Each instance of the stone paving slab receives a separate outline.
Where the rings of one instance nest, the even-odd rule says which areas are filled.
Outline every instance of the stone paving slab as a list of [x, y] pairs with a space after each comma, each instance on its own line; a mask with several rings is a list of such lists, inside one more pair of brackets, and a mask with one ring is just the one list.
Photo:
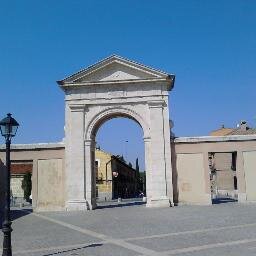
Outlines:
[[[170, 208], [164, 208], [160, 209], [154, 208], [148, 208], [136, 206], [119, 208], [107, 208], [89, 212], [82, 214], [78, 212], [60, 213], [44, 213], [48, 216], [85, 228], [91, 229], [97, 232], [110, 235], [116, 238], [121, 238], [145, 236], [190, 230], [205, 228], [212, 228], [249, 223], [256, 222], [254, 217], [255, 205], [240, 205], [236, 203], [231, 203], [231, 204], [207, 206], [182, 206]], [[86, 221], [89, 217], [90, 221]]]
[[256, 254], [256, 244], [249, 243], [248, 245], [247, 243], [243, 245], [239, 244], [241, 245], [224, 246], [219, 248], [210, 248], [203, 250], [197, 250], [190, 252], [184, 253], [186, 252], [177, 253], [177, 251], [173, 251], [168, 255], [191, 256], [238, 256], [255, 256]]
[[256, 226], [252, 227], [233, 230], [210, 231], [199, 233], [186, 234], [182, 235], [172, 236], [172, 235], [165, 237], [153, 238], [149, 239], [131, 240], [132, 243], [154, 250], [160, 252], [169, 250], [170, 248], [174, 250], [183, 248], [192, 247], [196, 247], [204, 245], [213, 245], [225, 242], [237, 241], [255, 239], [256, 243]]
[[[182, 206], [170, 208], [150, 209], [143, 205], [103, 208], [86, 212], [59, 212], [31, 213], [26, 210], [13, 210], [13, 231], [12, 235], [13, 255], [43, 256], [58, 255], [65, 256], [84, 255], [113, 256], [117, 255], [166, 256], [171, 255], [198, 256], [205, 255], [213, 256], [217, 255], [234, 256], [243, 255], [247, 256], [256, 255], [256, 204], [247, 204], [227, 203], [227, 204], [208, 206]], [[0, 247], [2, 243], [2, 232], [0, 238]]]
[[68, 228], [50, 222], [46, 220], [40, 219], [38, 217], [31, 214], [26, 214], [25, 212], [24, 216], [15, 219], [12, 224], [13, 231], [12, 234], [12, 242], [13, 251], [26, 250], [31, 250], [35, 249], [62, 246], [66, 245], [68, 241], [68, 243], [72, 244], [100, 242], [101, 240], [91, 236], [82, 234]]

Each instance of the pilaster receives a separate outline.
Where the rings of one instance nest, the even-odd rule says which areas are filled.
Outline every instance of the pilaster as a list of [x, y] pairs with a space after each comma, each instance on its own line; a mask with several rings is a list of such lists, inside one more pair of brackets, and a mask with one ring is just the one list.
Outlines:
[[94, 161], [95, 157], [94, 153], [95, 147], [95, 141], [93, 140], [85, 140], [85, 169], [86, 170], [85, 175], [85, 179], [86, 183], [85, 188], [85, 195], [88, 208], [89, 209], [91, 210], [96, 208], [96, 184], [95, 165]]
[[[170, 187], [172, 190], [172, 184], [170, 184], [171, 168], [170, 164], [170, 160], [167, 160], [168, 157], [171, 158], [170, 147], [170, 137], [165, 130], [166, 126], [164, 118], [164, 114], [163, 109], [166, 104], [164, 100], [152, 101], [148, 102], [149, 109], [150, 123], [150, 136], [151, 138], [150, 143], [150, 147], [151, 177], [149, 177], [150, 196], [147, 197], [147, 206], [149, 207], [170, 206], [170, 202], [173, 199], [169, 197], [170, 193]], [[167, 156], [166, 154], [168, 150], [166, 148], [167, 145], [169, 145], [169, 155]]]
[[144, 137], [144, 141], [145, 155], [145, 164], [146, 182], [146, 196], [147, 198], [151, 198], [152, 196], [152, 190], [151, 186], [152, 182], [152, 174], [151, 163], [150, 148], [151, 142], [150, 137]]
[[85, 183], [84, 148], [84, 124], [85, 106], [77, 104], [69, 104], [70, 111], [69, 130], [69, 149], [66, 153], [66, 176], [65, 174], [67, 191], [66, 206], [66, 210], [86, 210], [88, 207], [85, 198]]

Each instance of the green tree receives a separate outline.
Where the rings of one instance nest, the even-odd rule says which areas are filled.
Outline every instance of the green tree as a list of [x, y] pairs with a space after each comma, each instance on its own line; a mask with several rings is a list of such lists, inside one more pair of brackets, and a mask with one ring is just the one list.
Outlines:
[[136, 160], [136, 168], [135, 168], [138, 173], [139, 171], [139, 162], [137, 157]]
[[32, 187], [32, 183], [31, 178], [32, 174], [29, 172], [27, 172], [24, 176], [23, 180], [22, 181], [22, 188], [24, 192], [24, 199], [27, 201], [29, 201], [30, 198], [29, 198], [31, 194]]
[[138, 158], [136, 158], [136, 166], [135, 164], [136, 168], [135, 166], [136, 174], [135, 172], [136, 182], [136, 192], [139, 193], [141, 191], [140, 180], [139, 164]]

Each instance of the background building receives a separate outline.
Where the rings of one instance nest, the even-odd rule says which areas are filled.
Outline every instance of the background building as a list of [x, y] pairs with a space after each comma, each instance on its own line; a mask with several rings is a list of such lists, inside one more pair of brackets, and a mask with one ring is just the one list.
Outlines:
[[96, 195], [98, 200], [101, 201], [111, 200], [119, 197], [124, 198], [129, 198], [137, 196], [137, 185], [138, 181], [137, 181], [139, 177], [137, 177], [136, 170], [126, 163], [122, 157], [112, 155], [96, 148], [95, 154], [96, 188]]
[[227, 128], [223, 125], [218, 129], [211, 132], [210, 133], [209, 135], [212, 136], [222, 136], [239, 135], [251, 135], [256, 134], [256, 129], [254, 128], [249, 127], [246, 121], [242, 120], [239, 124], [238, 123], [236, 128]]

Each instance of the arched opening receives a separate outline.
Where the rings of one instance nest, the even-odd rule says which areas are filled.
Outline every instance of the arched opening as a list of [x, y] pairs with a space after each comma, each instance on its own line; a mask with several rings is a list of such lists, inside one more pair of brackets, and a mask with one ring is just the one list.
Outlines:
[[92, 148], [91, 152], [92, 166], [92, 195], [95, 196], [98, 207], [118, 206], [125, 204], [133, 205], [134, 204], [143, 203], [143, 198], [145, 202], [146, 190], [146, 181], [144, 143], [144, 132], [139, 122], [133, 117], [125, 113], [111, 113], [104, 116], [96, 122], [91, 134]]

